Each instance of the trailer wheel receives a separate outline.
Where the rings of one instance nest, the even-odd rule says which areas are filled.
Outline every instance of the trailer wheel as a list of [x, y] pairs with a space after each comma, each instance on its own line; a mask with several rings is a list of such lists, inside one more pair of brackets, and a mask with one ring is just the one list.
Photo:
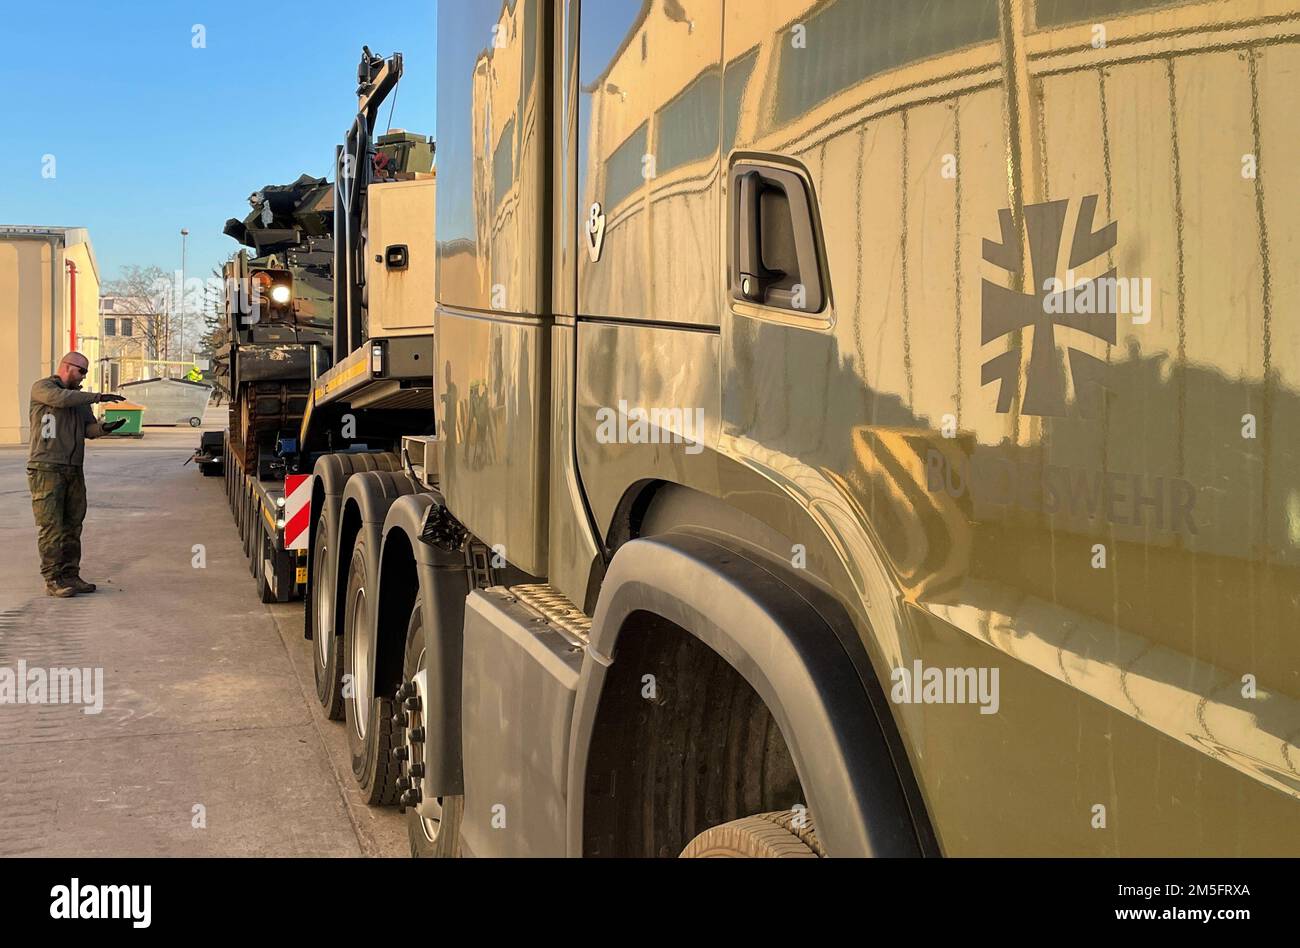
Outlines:
[[344, 711], [341, 690], [342, 671], [340, 657], [340, 642], [334, 624], [334, 579], [329, 570], [331, 536], [330, 538], [326, 511], [322, 509], [317, 524], [312, 566], [312, 601], [309, 608], [314, 609], [314, 623], [313, 662], [318, 700], [330, 720], [344, 720]]
[[266, 580], [266, 567], [269, 562], [274, 570], [274, 561], [275, 551], [263, 520], [260, 516], [258, 520], [257, 542], [253, 559], [256, 571], [256, 582], [258, 594], [261, 602], [265, 604], [273, 603], [277, 601], [273, 584]]
[[343, 646], [343, 701], [352, 771], [367, 805], [387, 805], [397, 801], [398, 766], [392, 755], [392, 741], [394, 704], [391, 698], [375, 694], [375, 676], [374, 657], [377, 651], [372, 604], [373, 592], [369, 587], [368, 554], [365, 530], [357, 534], [349, 569], [345, 600]]
[[263, 513], [260, 497], [255, 495], [250, 497], [249, 510], [249, 524], [247, 529], [246, 550], [250, 575], [254, 577], [258, 576], [258, 558], [260, 554], [260, 532], [263, 519]]
[[245, 489], [241, 494], [243, 506], [243, 527], [241, 533], [243, 544], [243, 551], [246, 559], [251, 557], [251, 535], [255, 524], [254, 497]]
[[[410, 801], [413, 805], [405, 807], [411, 855], [416, 858], [454, 858], [460, 855], [460, 826], [463, 814], [464, 797], [460, 795], [437, 797], [433, 817], [424, 817], [417, 811], [421, 792], [420, 779], [412, 776], [410, 765], [417, 762], [423, 768], [423, 742], [411, 740], [411, 727], [398, 728], [398, 739], [393, 743], [406, 750], [394, 752], [405, 756], [401, 766], [402, 777], [408, 781], [404, 788], [408, 794], [414, 791]], [[417, 599], [408, 624], [403, 670], [403, 680], [413, 684], [404, 686], [408, 693], [413, 686], [419, 700], [417, 709], [398, 711], [423, 734], [427, 734], [428, 722], [423, 684], [427, 664], [421, 604]]]
[[776, 811], [739, 819], [712, 827], [695, 837], [682, 852], [680, 858], [817, 858], [825, 856], [825, 851], [816, 837], [812, 820], [805, 811]]

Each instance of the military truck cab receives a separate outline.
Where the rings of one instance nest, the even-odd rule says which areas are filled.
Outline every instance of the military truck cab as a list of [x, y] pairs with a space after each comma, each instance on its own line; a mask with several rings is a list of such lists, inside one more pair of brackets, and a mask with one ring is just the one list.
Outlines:
[[[1299, 8], [1293, 0], [1211, 2], [735, 0], [488, 0], [439, 5], [436, 179], [340, 185], [335, 366], [316, 376], [302, 449], [315, 457], [308, 632], [314, 639], [320, 700], [348, 729], [354, 773], [368, 801], [402, 806], [416, 855], [1133, 855], [1294, 854], [1299, 848], [1300, 654], [1297, 424], [1295, 186], [1283, 163], [1294, 122]], [[363, 58], [358, 120], [339, 156], [368, 154], [376, 91], [392, 81], [393, 60]]]

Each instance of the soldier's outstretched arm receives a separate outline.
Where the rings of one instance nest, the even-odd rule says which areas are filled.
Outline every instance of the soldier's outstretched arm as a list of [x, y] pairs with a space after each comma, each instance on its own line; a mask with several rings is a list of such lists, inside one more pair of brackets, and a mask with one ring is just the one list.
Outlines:
[[[126, 424], [126, 419], [122, 418], [109, 422], [105, 422], [98, 420], [88, 406], [81, 406], [79, 410], [84, 426], [83, 430], [85, 438], [90, 439], [98, 438], [110, 434]], [[121, 397], [114, 396], [113, 400], [122, 401]]]
[[94, 415], [88, 406], [83, 406], [79, 408], [79, 414], [83, 422], [84, 435], [86, 439], [93, 439], [98, 438], [106, 434], [104, 426]]
[[49, 379], [40, 379], [33, 387], [31, 395], [33, 401], [42, 404], [56, 408], [63, 408], [93, 404], [105, 397], [99, 393], [88, 392], [71, 389], [62, 388]]

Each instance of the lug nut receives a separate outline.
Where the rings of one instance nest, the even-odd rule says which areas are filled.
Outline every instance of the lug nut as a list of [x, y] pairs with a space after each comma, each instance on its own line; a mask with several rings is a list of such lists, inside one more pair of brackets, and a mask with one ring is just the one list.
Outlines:
[[410, 696], [405, 699], [404, 706], [407, 710], [414, 712], [420, 710], [420, 698], [417, 696]]
[[411, 782], [409, 778], [405, 776], [401, 776], [396, 782], [397, 789], [404, 791], [411, 789]]
[[420, 727], [417, 727], [410, 730], [409, 737], [412, 742], [423, 742], [425, 735], [424, 729]]
[[412, 789], [403, 793], [400, 799], [400, 803], [406, 807], [413, 807], [417, 806], [422, 796], [418, 790]]
[[409, 749], [405, 746], [397, 746], [392, 749], [391, 754], [394, 760], [404, 761], [409, 758]]
[[410, 765], [410, 773], [413, 778], [423, 778], [425, 771], [424, 764], [417, 762]]
[[391, 718], [392, 727], [399, 728], [404, 727], [406, 723], [405, 715], [399, 712], [394, 714]]

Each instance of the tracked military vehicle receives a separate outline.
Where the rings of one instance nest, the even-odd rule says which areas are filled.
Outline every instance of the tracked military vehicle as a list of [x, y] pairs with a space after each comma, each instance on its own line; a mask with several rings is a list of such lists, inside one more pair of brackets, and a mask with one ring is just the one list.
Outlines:
[[333, 306], [332, 185], [325, 179], [304, 175], [291, 184], [263, 188], [249, 197], [252, 210], [244, 220], [229, 219], [223, 231], [246, 247], [225, 265], [224, 339], [215, 360], [217, 382], [229, 394], [230, 457], [243, 472], [256, 475], [259, 465], [274, 465], [276, 443], [283, 434], [295, 432], [305, 409], [313, 347], [332, 346]]

